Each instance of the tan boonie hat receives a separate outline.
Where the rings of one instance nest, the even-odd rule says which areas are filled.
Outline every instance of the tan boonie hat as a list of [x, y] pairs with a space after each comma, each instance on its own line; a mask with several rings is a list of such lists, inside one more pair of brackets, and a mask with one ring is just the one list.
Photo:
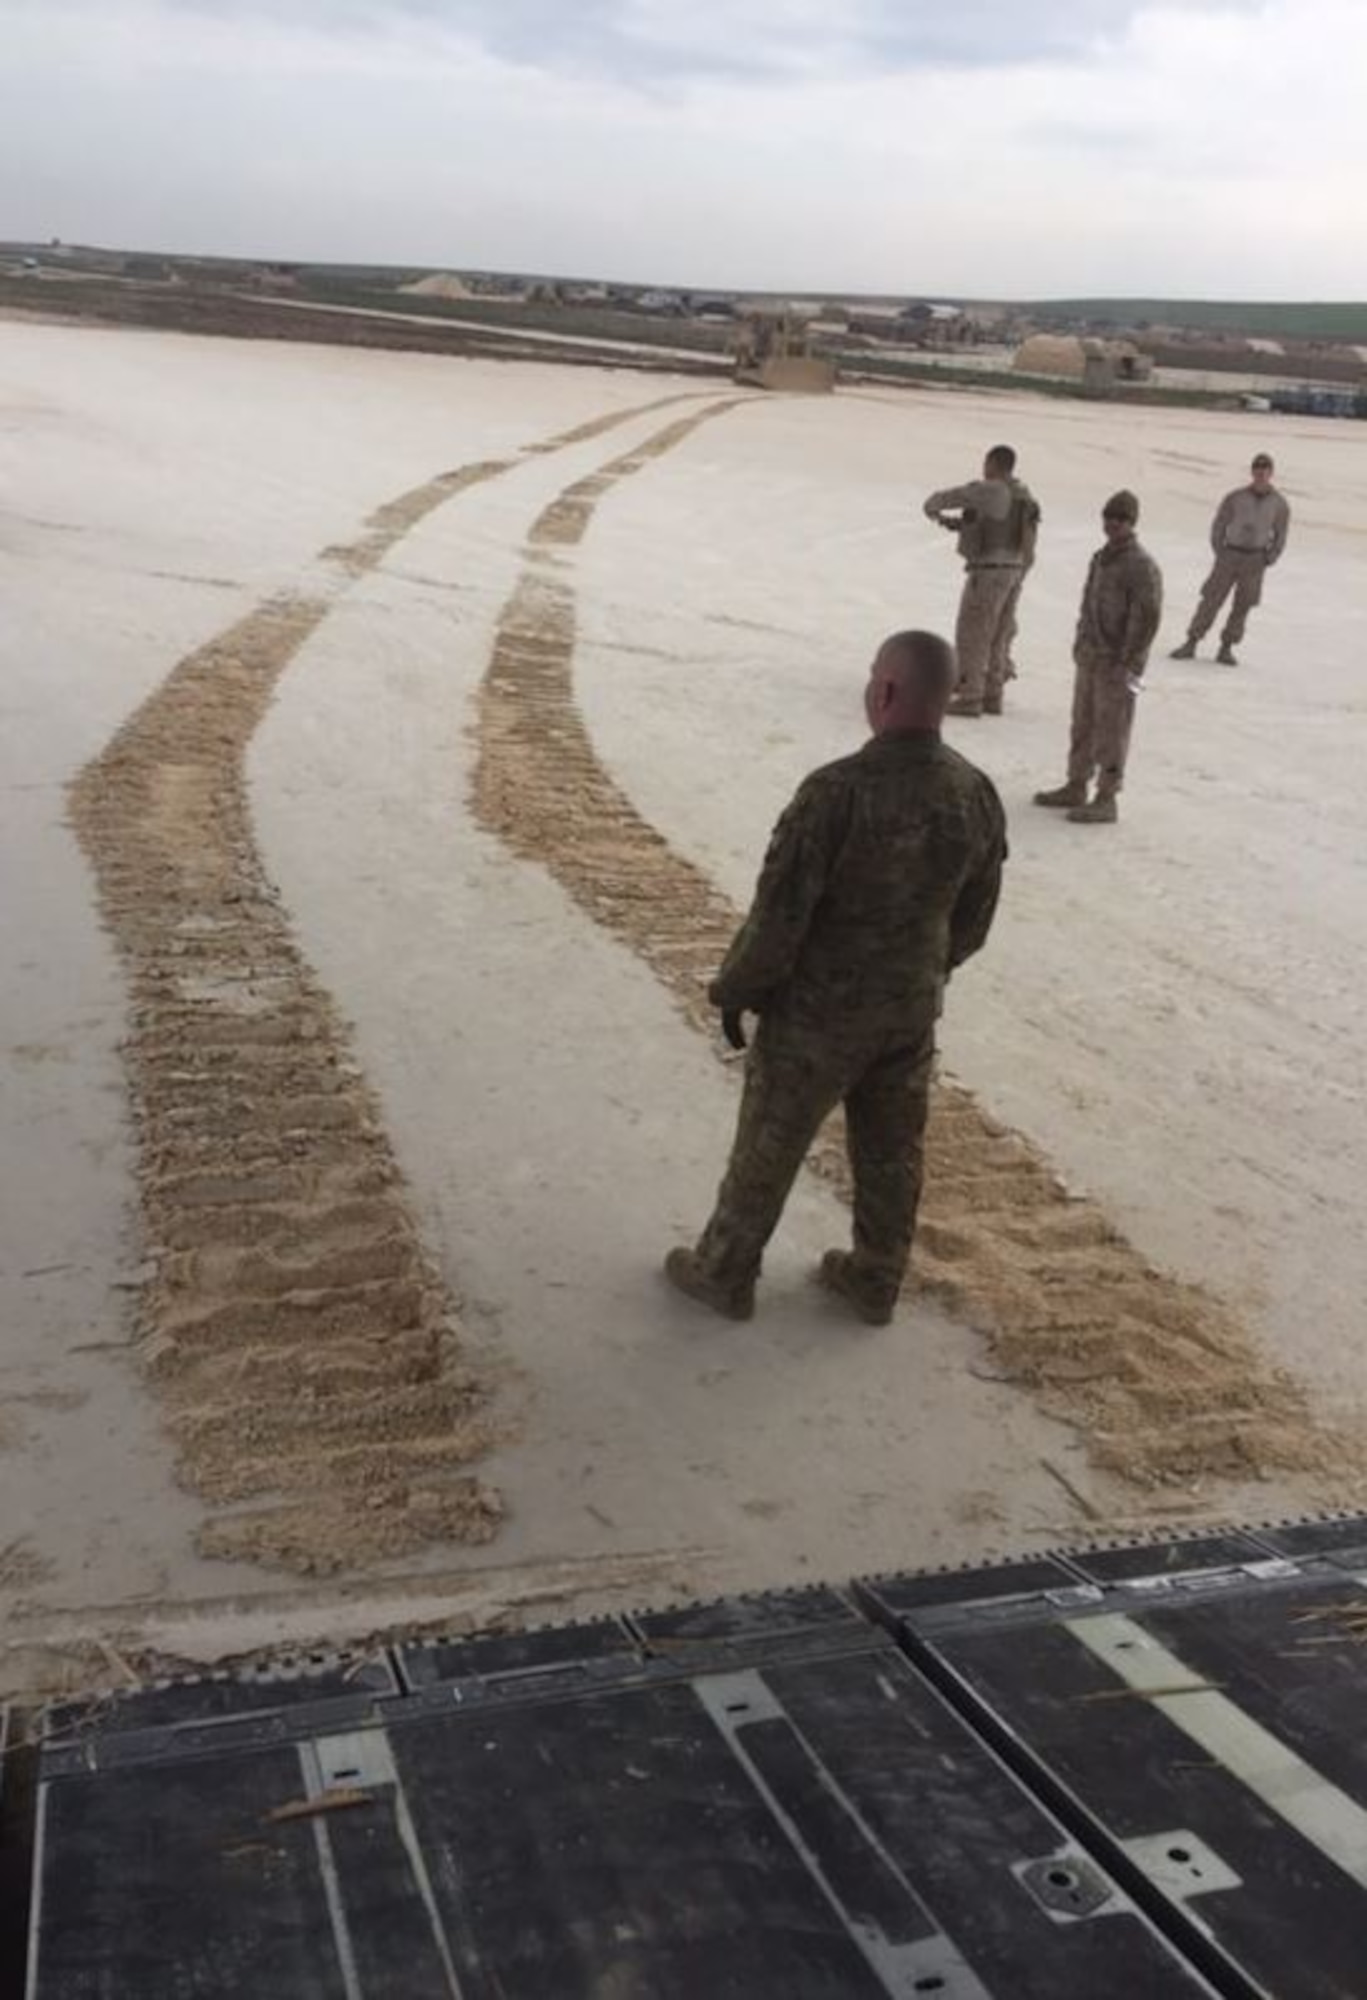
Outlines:
[[1124, 518], [1135, 524], [1139, 517], [1139, 502], [1137, 496], [1129, 489], [1121, 489], [1112, 495], [1107, 501], [1102, 511], [1104, 517]]

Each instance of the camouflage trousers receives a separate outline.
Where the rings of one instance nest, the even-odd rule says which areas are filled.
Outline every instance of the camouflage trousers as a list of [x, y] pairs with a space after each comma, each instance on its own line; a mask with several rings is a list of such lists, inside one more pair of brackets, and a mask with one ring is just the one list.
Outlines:
[[796, 1176], [822, 1123], [838, 1103], [844, 1104], [848, 1155], [854, 1184], [853, 1238], [855, 1273], [872, 1299], [894, 1302], [910, 1255], [922, 1180], [923, 1144], [935, 1043], [933, 1019], [890, 1028], [885, 1017], [866, 1026], [844, 1022], [837, 1031], [820, 1032], [781, 1013], [762, 1018], [748, 1059], [735, 1142], [713, 1213], [699, 1240], [698, 1255], [709, 1275], [728, 1288], [741, 1290], [753, 1283]]
[[1225, 549], [1218, 553], [1213, 566], [1202, 587], [1199, 603], [1189, 626], [1189, 639], [1196, 641], [1203, 637], [1214, 622], [1227, 598], [1233, 593], [1233, 603], [1220, 636], [1223, 643], [1231, 646], [1242, 641], [1249, 612], [1260, 602], [1266, 563], [1261, 553]]
[[1015, 630], [1015, 612], [1024, 575], [1019, 565], [971, 566], [966, 573], [956, 624], [955, 643], [958, 664], [957, 693], [973, 701], [1000, 694], [1010, 672], [1009, 649]]
[[1076, 655], [1068, 777], [1070, 785], [1085, 787], [1096, 773], [1098, 797], [1114, 797], [1121, 789], [1130, 740], [1136, 696], [1129, 689], [1127, 672], [1108, 658], [1084, 652]]

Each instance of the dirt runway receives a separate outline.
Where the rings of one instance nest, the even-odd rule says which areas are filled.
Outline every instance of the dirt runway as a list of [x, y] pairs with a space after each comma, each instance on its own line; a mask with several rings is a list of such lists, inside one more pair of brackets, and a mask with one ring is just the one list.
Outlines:
[[[890, 1561], [963, 1558], [1025, 1538], [1352, 1499], [1362, 1471], [1343, 1415], [1365, 1386], [1342, 1338], [1359, 1274], [1335, 1218], [1352, 1149], [1333, 1082], [1363, 1056], [1348, 972], [1361, 917], [1339, 859], [1362, 828], [1349, 772], [1364, 720], [1349, 686], [1361, 526], [1331, 426], [1301, 426], [1294, 547], [1251, 636], [1245, 680], [1157, 679], [1122, 825], [1108, 849], [1068, 847], [1021, 802], [1059, 753], [1070, 604], [1093, 532], [1092, 488], [1136, 484], [1176, 597], [1207, 498], [1247, 444], [1233, 420], [956, 398], [764, 400], [575, 371], [0, 326], [0, 416], [18, 439], [23, 501], [0, 525], [16, 573], [14, 695], [33, 749], [4, 768], [18, 951], [5, 1015], [8, 1220], [0, 1229], [8, 1333], [0, 1357], [1, 1595], [23, 1637], [157, 1619], [198, 1602], [287, 1603], [281, 1570], [393, 1596], [572, 1570], [575, 1603], [659, 1576], [703, 1588]], [[839, 1130], [823, 1135], [773, 1256], [762, 1321], [738, 1343], [680, 1317], [651, 1276], [663, 1246], [700, 1220], [735, 1101], [702, 995], [778, 810], [800, 772], [855, 741], [861, 655], [916, 602], [952, 610], [953, 573], [907, 523], [909, 503], [973, 456], [983, 421], [1013, 428], [1045, 500], [1048, 538], [1024, 613], [1029, 662], [1005, 724], [972, 740], [1005, 791], [1015, 847], [998, 936], [950, 999], [913, 1293], [889, 1342], [851, 1344], [795, 1277], [840, 1223], [846, 1171]], [[1318, 664], [1319, 733], [1257, 661], [1297, 609]], [[1304, 607], [1338, 587], [1343, 611], [1316, 626]], [[1261, 838], [1300, 809], [1301, 849]], [[1278, 1107], [1273, 1144], [1245, 1107]], [[1325, 857], [1306, 895], [1295, 856]]]

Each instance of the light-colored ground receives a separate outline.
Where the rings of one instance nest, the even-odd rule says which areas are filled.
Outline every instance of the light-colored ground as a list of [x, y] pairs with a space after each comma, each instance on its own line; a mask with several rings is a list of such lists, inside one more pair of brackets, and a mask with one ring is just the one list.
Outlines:
[[[1009, 435], [1046, 509], [1046, 536], [1027, 598], [1011, 715], [962, 730], [1001, 785], [1014, 825], [1009, 889], [990, 952], [957, 983], [944, 1037], [953, 1072], [1095, 1192], [1140, 1248], [1245, 1307], [1259, 1340], [1332, 1406], [1363, 1396], [1358, 1320], [1367, 1262], [1361, 1226], [1364, 894], [1367, 458], [1355, 427], [924, 394], [749, 402], [607, 494], [571, 565], [580, 627], [575, 684], [598, 753], [641, 813], [738, 900], [746, 895], [770, 820], [803, 770], [857, 741], [857, 689], [872, 641], [901, 622], [949, 623], [957, 586], [950, 546], [915, 510], [923, 491], [967, 474], [986, 442]], [[727, 1140], [734, 1084], [644, 967], [471, 820], [472, 703], [531, 520], [562, 488], [660, 427], [644, 415], [608, 436], [524, 462], [433, 513], [341, 601], [292, 665], [249, 759], [260, 843], [310, 961], [348, 1018], [430, 1242], [522, 1429], [492, 1466], [512, 1510], [501, 1540], [318, 1592], [317, 1627], [378, 1623], [381, 1595], [406, 1611], [713, 1588], [968, 1555], [1085, 1531], [1089, 1523], [1041, 1461], [1062, 1469], [1106, 1521], [1139, 1515], [1143, 1496], [1090, 1478], [1075, 1440], [988, 1372], [976, 1336], [920, 1306], [879, 1339], [833, 1325], [803, 1271], [843, 1222], [832, 1195], [803, 1185], [774, 1248], [762, 1317], [744, 1331], [701, 1320], [659, 1291], [656, 1258], [704, 1214]], [[189, 1553], [199, 1504], [175, 1488], [155, 1402], [128, 1355], [130, 1281], [140, 1255], [118, 1042], [125, 1029], [121, 980], [63, 812], [63, 785], [182, 656], [355, 530], [375, 505], [439, 473], [669, 392], [659, 378], [0, 324], [0, 551], [4, 599], [0, 1261], [0, 1603], [21, 1638], [147, 1627], [205, 1647], [249, 1642], [304, 1599], [290, 1581]], [[1296, 514], [1291, 550], [1255, 620], [1240, 671], [1158, 665], [1141, 711], [1122, 827], [1074, 830], [1029, 810], [1029, 788], [1060, 774], [1076, 589], [1106, 493], [1133, 484], [1171, 593], [1175, 639], [1200, 576], [1210, 507], [1270, 437]], [[1305, 1504], [1305, 1491], [1206, 1489], [1194, 1506], [1268, 1513]], [[167, 1621], [189, 1604], [216, 1607], [195, 1635]]]

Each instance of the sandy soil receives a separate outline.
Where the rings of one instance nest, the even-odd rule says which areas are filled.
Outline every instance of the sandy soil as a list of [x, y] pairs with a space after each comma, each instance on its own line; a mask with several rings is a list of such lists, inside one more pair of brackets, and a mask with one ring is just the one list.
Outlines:
[[[1038, 404], [1022, 398], [843, 395], [833, 401], [701, 396], [697, 386], [576, 371], [0, 325], [0, 417], [12, 468], [0, 523], [14, 657], [6, 663], [0, 1597], [24, 1641], [157, 1629], [202, 1605], [197, 1644], [288, 1612], [363, 1626], [365, 1604], [483, 1609], [958, 1559], [1021, 1541], [1239, 1511], [1267, 1515], [1351, 1490], [1343, 1465], [1316, 1481], [1310, 1411], [1357, 1400], [1366, 476], [1351, 426], [1280, 421], [1275, 443], [1297, 513], [1237, 674], [1164, 666], [1145, 700], [1119, 829], [1069, 829], [1023, 804], [1063, 748], [1067, 634], [1098, 501], [1133, 483], [1165, 566], [1175, 633], [1200, 573], [1211, 502], [1266, 435], [1252, 420]], [[1012, 435], [1047, 511], [1011, 714], [965, 728], [1013, 815], [1011, 887], [989, 954], [958, 985], [945, 1045], [976, 1101], [948, 1093], [923, 1269], [956, 1319], [920, 1294], [888, 1338], [834, 1325], [803, 1269], [843, 1228], [838, 1193], [812, 1179], [799, 1190], [772, 1259], [763, 1317], [743, 1333], [698, 1319], [659, 1291], [657, 1253], [704, 1214], [727, 1139], [735, 1080], [689, 1018], [707, 947], [746, 894], [768, 824], [797, 776], [856, 740], [857, 684], [880, 631], [912, 619], [945, 624], [956, 581], [946, 542], [918, 520], [924, 488], [961, 476], [992, 432]], [[223, 1093], [178, 1099], [184, 1047], [148, 1029], [146, 993], [128, 1010], [164, 945], [204, 951], [204, 908], [175, 937], [147, 923], [143, 891], [119, 904], [117, 824], [148, 824], [94, 779], [74, 794], [97, 886], [65, 821], [65, 786], [143, 739], [140, 785], [182, 763], [157, 734], [174, 687], [228, 689], [227, 732], [209, 717], [150, 874], [162, 887], [207, 823], [224, 825], [288, 975], [325, 1023], [330, 1075], [385, 1161], [383, 1203], [357, 1214], [351, 1189], [311, 1237], [327, 1287], [408, 1286], [389, 1332], [338, 1322], [328, 1395], [369, 1396], [370, 1369], [436, 1385], [431, 1405], [383, 1384], [404, 1439], [431, 1443], [371, 1512], [403, 1530], [347, 1541], [349, 1480], [373, 1483], [375, 1463], [331, 1448], [352, 1430], [344, 1402], [281, 1429], [279, 1383], [254, 1372], [314, 1356], [294, 1249], [265, 1276], [255, 1222], [205, 1266], [204, 1244], [177, 1261], [152, 1189], [184, 1180], [148, 1136], [149, 1074], [165, 1107], [202, 1120], [210, 1145], [265, 1127], [337, 1140], [338, 1105], [288, 1078], [288, 1120], [223, 1117]], [[1207, 1449], [1100, 1470], [1126, 1409], [1111, 1400], [1127, 1371], [1009, 1338], [1043, 1324], [1040, 1286], [1115, 1281], [1210, 1361]], [[469, 1447], [504, 1440], [474, 1468], [508, 1518], [489, 1547], [462, 1553], [432, 1458], [474, 1410]], [[292, 605], [291, 643], [242, 706], [222, 673], [224, 633], [262, 606]], [[211, 1318], [215, 1395], [173, 1395], [147, 1362]], [[242, 1556], [343, 1570], [330, 1597]], [[315, 1489], [317, 1518], [278, 1533], [282, 1487]], [[967, 1145], [1011, 1190], [952, 1185]], [[1038, 1154], [1002, 1137], [1010, 1125], [1095, 1200], [1066, 1202]]]

